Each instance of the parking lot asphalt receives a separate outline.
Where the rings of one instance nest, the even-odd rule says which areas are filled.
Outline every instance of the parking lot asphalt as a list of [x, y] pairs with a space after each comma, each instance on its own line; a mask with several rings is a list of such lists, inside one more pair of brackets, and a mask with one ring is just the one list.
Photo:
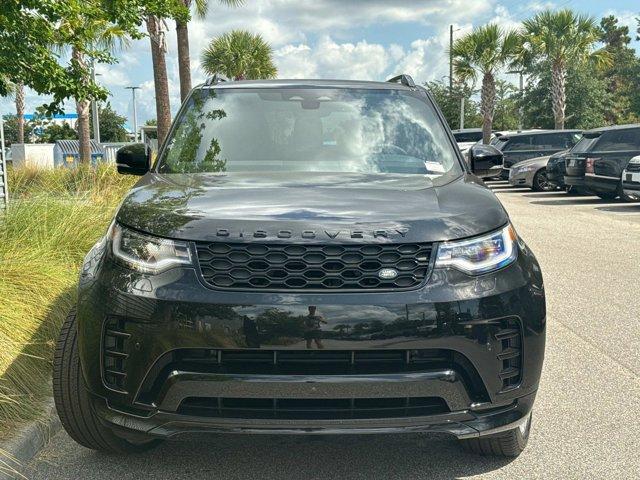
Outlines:
[[224, 435], [186, 438], [167, 442], [151, 453], [122, 457], [101, 454], [79, 447], [63, 431], [26, 467], [25, 474], [30, 479], [208, 479], [319, 479], [494, 478], [615, 479], [640, 478], [640, 205], [600, 200], [596, 197], [570, 196], [562, 192], [536, 193], [526, 189], [515, 189], [500, 181], [490, 184], [507, 209], [519, 234], [533, 249], [543, 269], [548, 301], [547, 351], [542, 381], [535, 406], [533, 428], [527, 450], [515, 460], [496, 459], [464, 454], [448, 436], [413, 434], [402, 435], [291, 437]]

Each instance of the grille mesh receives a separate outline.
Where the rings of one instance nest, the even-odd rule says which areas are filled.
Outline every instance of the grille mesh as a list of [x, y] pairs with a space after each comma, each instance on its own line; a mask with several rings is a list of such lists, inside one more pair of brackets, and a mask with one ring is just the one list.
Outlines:
[[124, 325], [124, 319], [113, 317], [108, 317], [104, 324], [102, 352], [102, 358], [103, 378], [105, 383], [109, 388], [123, 392], [125, 392], [126, 368], [126, 362], [129, 356], [127, 352], [127, 345], [131, 335], [125, 332]]
[[640, 172], [640, 164], [638, 163], [629, 163], [626, 168], [627, 172]]
[[502, 392], [507, 391], [520, 385], [522, 370], [522, 345], [521, 330], [518, 322], [511, 320], [501, 322], [501, 329], [495, 334], [495, 338], [500, 342], [499, 352], [497, 357], [501, 364], [501, 369], [499, 376], [502, 382]]
[[189, 397], [183, 401], [178, 410], [180, 414], [197, 416], [231, 418], [282, 419], [338, 419], [361, 418], [385, 418], [423, 416], [446, 413], [450, 411], [443, 399], [436, 397], [379, 398], [329, 399], [324, 398], [316, 399], [238, 398], [227, 398], [209, 397], [201, 398]]
[[[422, 284], [427, 275], [432, 251], [432, 244], [356, 245], [304, 245], [216, 243], [196, 243], [198, 261], [205, 280], [212, 288], [264, 290], [363, 290], [384, 289], [393, 290], [414, 288]], [[384, 268], [394, 269], [399, 273], [395, 279], [381, 279], [378, 274]]]

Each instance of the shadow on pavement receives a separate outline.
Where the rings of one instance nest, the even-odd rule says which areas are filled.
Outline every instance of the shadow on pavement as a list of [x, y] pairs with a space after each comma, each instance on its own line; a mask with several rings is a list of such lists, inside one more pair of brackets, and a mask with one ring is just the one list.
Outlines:
[[50, 479], [69, 478], [81, 470], [83, 479], [104, 478], [132, 479], [136, 478], [173, 479], [226, 478], [245, 479], [296, 478], [312, 479], [355, 478], [369, 479], [414, 478], [447, 479], [466, 477], [491, 472], [508, 464], [511, 460], [467, 454], [460, 449], [455, 439], [446, 435], [400, 434], [396, 435], [301, 436], [239, 435], [196, 436], [184, 437], [182, 441], [168, 441], [155, 451], [127, 457], [111, 456], [93, 452], [72, 444], [59, 448], [54, 457], [40, 459], [28, 473], [30, 479], [46, 478]]
[[640, 204], [625, 203], [627, 204], [600, 207], [596, 207], [596, 210], [608, 212], [622, 213], [626, 213], [633, 214], [633, 213], [640, 214]]
[[607, 205], [623, 203], [622, 201], [618, 200], [604, 200], [597, 197], [574, 197], [576, 198], [571, 198], [559, 200], [554, 200], [542, 201], [544, 200], [531, 201], [530, 204], [537, 205], [553, 205], [557, 206], [570, 205]]
[[559, 191], [554, 191], [552, 192], [542, 192], [530, 193], [522, 196], [528, 198], [584, 198], [588, 197], [584, 194]]

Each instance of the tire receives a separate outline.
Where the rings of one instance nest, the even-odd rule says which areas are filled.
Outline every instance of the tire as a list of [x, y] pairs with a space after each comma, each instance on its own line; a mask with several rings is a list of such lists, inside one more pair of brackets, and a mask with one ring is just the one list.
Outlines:
[[517, 457], [525, 448], [527, 444], [531, 428], [532, 418], [531, 412], [523, 429], [517, 428], [500, 433], [476, 438], [464, 439], [460, 440], [461, 445], [464, 450], [471, 453], [488, 456]]
[[617, 191], [615, 192], [595, 192], [598, 197], [604, 200], [613, 200], [617, 198], [618, 197], [618, 193]]
[[634, 203], [640, 201], [630, 196], [625, 194], [622, 185], [622, 180], [621, 182], [618, 191], [621, 200], [628, 203]]
[[63, 427], [72, 439], [84, 447], [109, 453], [132, 453], [145, 451], [156, 446], [161, 440], [151, 439], [147, 442], [133, 443], [117, 436], [108, 428], [101, 423], [96, 414], [94, 409], [82, 375], [77, 342], [77, 327], [75, 310], [71, 310], [63, 324], [55, 350], [53, 366], [53, 391], [56, 408]]
[[546, 169], [542, 168], [535, 174], [532, 183], [532, 190], [539, 192], [544, 192], [553, 191], [557, 189], [557, 187], [549, 182], [546, 175]]

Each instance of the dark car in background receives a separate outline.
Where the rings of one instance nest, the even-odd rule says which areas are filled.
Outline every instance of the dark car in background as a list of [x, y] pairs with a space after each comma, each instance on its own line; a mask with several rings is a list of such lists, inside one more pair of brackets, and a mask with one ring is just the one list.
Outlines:
[[565, 159], [570, 150], [566, 150], [557, 153], [550, 156], [546, 168], [547, 181], [558, 188], [562, 189], [566, 189], [567, 187], [564, 181], [564, 177], [566, 173], [566, 168]]
[[622, 183], [622, 175], [630, 160], [640, 154], [640, 124], [634, 125], [624, 125], [613, 127], [606, 131], [593, 146], [590, 157], [585, 160], [585, 187], [602, 198], [611, 199], [618, 197], [626, 201], [633, 201], [633, 199], [625, 194]]
[[582, 133], [578, 130], [535, 130], [508, 134], [504, 135], [499, 135], [493, 144], [504, 153], [504, 160], [503, 171], [501, 175], [503, 179], [509, 179], [509, 169], [514, 165], [522, 161], [538, 157], [547, 156], [565, 150], [570, 149], [577, 143]]
[[619, 196], [627, 199], [622, 188], [622, 173], [632, 157], [640, 155], [640, 125], [632, 124], [594, 129], [584, 132], [583, 137], [579, 143], [566, 157], [566, 169], [565, 184], [575, 187], [582, 187], [604, 199], [613, 199]]
[[469, 128], [467, 129], [461, 129], [453, 130], [452, 132], [459, 148], [463, 155], [466, 155], [470, 147], [477, 143], [477, 142], [482, 141], [483, 133], [481, 128]]
[[53, 391], [60, 420], [71, 437], [86, 447], [111, 452], [141, 451], [179, 433], [324, 434], [443, 432], [456, 436], [472, 453], [517, 456], [527, 444], [545, 349], [546, 313], [544, 285], [540, 266], [494, 194], [468, 169], [431, 94], [405, 75], [388, 82], [275, 80], [271, 81], [209, 82], [194, 89], [185, 101], [153, 166], [143, 144], [125, 147], [117, 155], [118, 171], [142, 176], [120, 206], [106, 234], [86, 255], [79, 281], [77, 305], [63, 324], [54, 359]]
[[469, 128], [467, 129], [461, 129], [451, 130], [457, 143], [462, 143], [460, 142], [469, 143], [475, 143], [483, 139], [483, 132], [481, 128]]

